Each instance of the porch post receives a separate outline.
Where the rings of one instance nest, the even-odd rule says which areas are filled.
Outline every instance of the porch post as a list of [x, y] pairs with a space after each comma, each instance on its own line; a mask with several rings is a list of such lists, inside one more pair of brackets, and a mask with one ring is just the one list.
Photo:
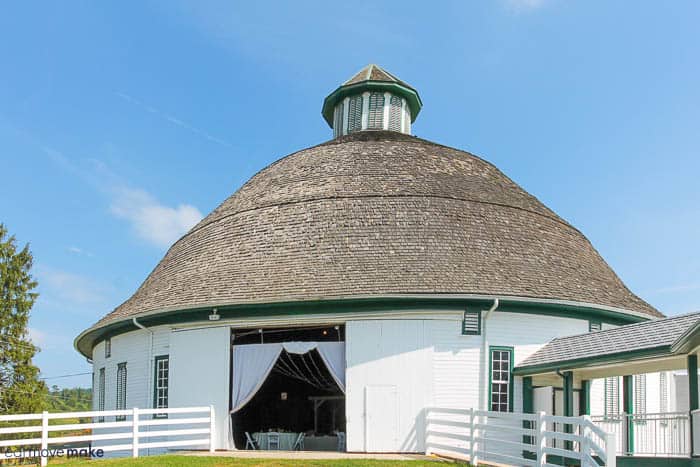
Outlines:
[[[522, 389], [523, 413], [527, 413], [531, 414], [534, 413], [534, 392], [532, 378], [531, 376], [526, 376], [522, 378]], [[534, 451], [523, 450], [523, 456], [529, 459], [536, 459], [536, 447], [533, 446]], [[535, 444], [535, 437], [524, 435], [522, 440], [524, 444]], [[532, 422], [528, 421], [522, 421], [523, 428], [528, 429], [536, 428]]]
[[633, 382], [633, 375], [623, 376], [623, 411], [625, 415], [625, 423], [627, 435], [626, 444], [626, 452], [630, 455], [632, 455], [634, 451], [634, 425], [632, 422], [632, 414], [634, 413], [633, 400], [634, 391]]
[[531, 376], [525, 376], [522, 380], [523, 411], [525, 413], [534, 413], [534, 393]]
[[[563, 408], [565, 417], [574, 417], [574, 397], [573, 392], [574, 380], [572, 371], [563, 372]], [[573, 433], [573, 426], [570, 424], [564, 424], [564, 431], [567, 433]], [[565, 441], [566, 449], [570, 450], [573, 449], [573, 443], [570, 441]]]
[[579, 407], [580, 415], [590, 415], [590, 394], [591, 380], [581, 380], [581, 390], [579, 394]]
[[563, 373], [563, 395], [564, 399], [563, 404], [564, 416], [569, 417], [574, 417], [573, 381], [573, 372], [569, 371]]
[[688, 383], [689, 395], [689, 407], [690, 411], [700, 408], [699, 404], [698, 383], [698, 369], [697, 354], [692, 354], [687, 356]]
[[696, 450], [694, 443], [694, 431], [696, 427], [693, 426], [693, 420], [692, 411], [693, 411], [699, 408], [698, 380], [698, 369], [697, 354], [689, 354], [687, 357], [688, 385], [689, 403], [690, 449], [691, 456], [693, 456]]

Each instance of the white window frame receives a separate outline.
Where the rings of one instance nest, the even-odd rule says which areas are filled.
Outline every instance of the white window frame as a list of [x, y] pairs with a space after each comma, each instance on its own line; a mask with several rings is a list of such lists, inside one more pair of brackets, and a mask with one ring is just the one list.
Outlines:
[[[122, 362], [117, 365], [116, 382], [116, 393], [115, 410], [126, 410], [127, 388], [127, 362]], [[122, 421], [127, 418], [124, 416], [117, 416], [116, 421]]]
[[497, 412], [511, 412], [513, 409], [512, 405], [513, 401], [513, 366], [514, 352], [512, 347], [492, 346], [489, 350], [489, 372], [490, 376], [489, 381], [490, 385], [489, 390], [489, 410]]
[[[106, 372], [104, 367], [101, 367], [98, 372], [97, 397], [97, 411], [105, 411], [105, 384]], [[104, 422], [104, 416], [98, 417], [98, 422]]]
[[[154, 358], [154, 383], [153, 408], [168, 408], [169, 398], [169, 355], [161, 355]], [[166, 418], [168, 414], [155, 414], [153, 418]]]

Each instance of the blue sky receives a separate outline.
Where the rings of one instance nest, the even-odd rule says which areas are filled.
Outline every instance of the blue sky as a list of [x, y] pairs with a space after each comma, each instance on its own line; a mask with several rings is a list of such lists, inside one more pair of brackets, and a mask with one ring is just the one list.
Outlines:
[[[170, 243], [260, 169], [288, 153], [330, 139], [331, 132], [319, 114], [324, 96], [367, 63], [377, 63], [417, 87], [425, 105], [413, 128], [417, 136], [477, 153], [494, 164], [583, 232], [632, 290], [668, 315], [700, 310], [700, 191], [696, 177], [700, 169], [700, 39], [698, 2], [620, 2], [541, 0], [496, 0], [488, 2], [222, 2], [16, 2], [4, 5], [0, 31], [0, 218], [21, 243], [31, 243], [41, 296], [31, 318], [32, 335], [43, 350], [35, 359], [47, 377], [91, 370], [72, 347], [75, 335], [130, 296], [160, 259]], [[48, 380], [59, 385], [90, 385], [89, 377]]]

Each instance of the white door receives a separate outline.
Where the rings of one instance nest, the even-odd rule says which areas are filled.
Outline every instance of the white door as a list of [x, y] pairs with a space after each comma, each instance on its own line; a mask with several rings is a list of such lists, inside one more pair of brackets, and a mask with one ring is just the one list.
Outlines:
[[398, 397], [397, 387], [392, 385], [365, 386], [365, 452], [396, 452], [400, 450], [398, 443], [398, 428], [399, 424]]

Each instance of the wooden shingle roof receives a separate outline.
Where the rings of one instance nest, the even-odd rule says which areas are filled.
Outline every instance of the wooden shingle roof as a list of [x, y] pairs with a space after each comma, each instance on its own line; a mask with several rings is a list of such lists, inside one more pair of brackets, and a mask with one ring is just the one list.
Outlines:
[[361, 132], [294, 153], [263, 169], [172, 246], [134, 295], [97, 323], [125, 319], [140, 313], [169, 309], [185, 309], [223, 303], [270, 302], [395, 294], [483, 294], [565, 300], [614, 307], [658, 317], [661, 313], [629, 291], [583, 235], [489, 163], [466, 152], [394, 132]]

